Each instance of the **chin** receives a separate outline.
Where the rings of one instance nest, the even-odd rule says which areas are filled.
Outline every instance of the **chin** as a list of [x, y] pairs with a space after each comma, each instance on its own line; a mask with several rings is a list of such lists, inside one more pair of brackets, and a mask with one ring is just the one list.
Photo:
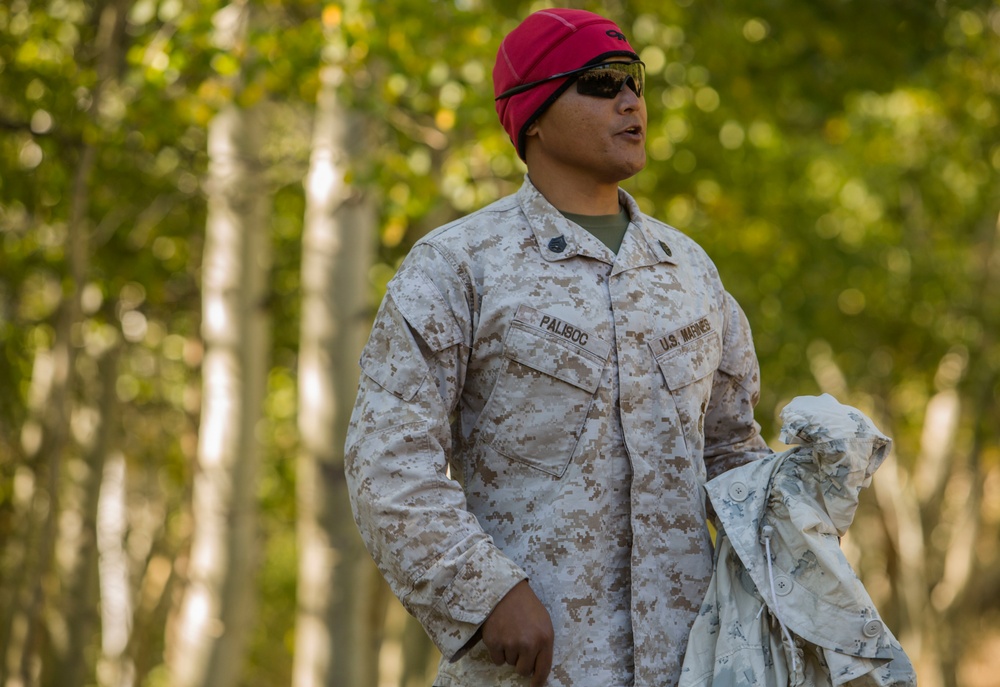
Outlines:
[[622, 180], [630, 178], [634, 176], [644, 169], [646, 165], [646, 160], [644, 156], [641, 160], [639, 160], [628, 162], [622, 166]]

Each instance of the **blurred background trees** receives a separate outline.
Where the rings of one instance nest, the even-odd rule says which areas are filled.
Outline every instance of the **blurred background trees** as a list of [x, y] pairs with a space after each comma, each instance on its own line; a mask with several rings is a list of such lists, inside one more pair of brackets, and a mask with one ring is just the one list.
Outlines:
[[[435, 652], [375, 574], [349, 519], [340, 471], [343, 428], [357, 374], [354, 362], [385, 284], [412, 243], [430, 229], [517, 189], [523, 170], [494, 115], [490, 75], [499, 39], [539, 3], [448, 0], [183, 2], [179, 0], [10, 0], [0, 12], [0, 685], [423, 686], [434, 672]], [[923, 686], [996, 685], [1000, 586], [1000, 4], [993, 0], [905, 3], [853, 0], [609, 0], [566, 3], [605, 13], [620, 22], [648, 66], [649, 168], [626, 185], [645, 209], [689, 233], [707, 248], [752, 322], [765, 380], [758, 418], [771, 438], [777, 411], [794, 395], [827, 391], [868, 411], [896, 442], [843, 545], [916, 665]]]

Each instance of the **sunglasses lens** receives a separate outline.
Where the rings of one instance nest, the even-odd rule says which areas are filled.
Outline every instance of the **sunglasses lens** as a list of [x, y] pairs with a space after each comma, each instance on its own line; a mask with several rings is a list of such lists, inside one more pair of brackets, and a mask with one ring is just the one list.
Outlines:
[[577, 91], [582, 95], [613, 99], [617, 96], [623, 87], [627, 84], [637, 96], [642, 96], [644, 81], [643, 66], [641, 62], [625, 63], [615, 62], [602, 64], [580, 74], [577, 79]]

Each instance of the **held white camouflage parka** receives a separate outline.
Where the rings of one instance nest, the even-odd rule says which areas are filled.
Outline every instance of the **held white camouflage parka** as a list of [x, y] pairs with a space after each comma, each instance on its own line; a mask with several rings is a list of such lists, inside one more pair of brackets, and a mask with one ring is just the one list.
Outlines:
[[891, 442], [863, 413], [826, 395], [793, 399], [782, 412], [784, 442], [802, 445], [730, 471], [710, 481], [706, 488], [719, 520], [716, 568], [702, 609], [693, 625], [679, 687], [832, 687], [845, 684], [860, 687], [916, 687], [916, 678], [911, 664], [895, 637], [880, 617], [868, 593], [841, 551], [840, 541], [853, 520], [860, 493], [889, 452]]
[[554, 687], [662, 686], [676, 684], [689, 630], [702, 602], [712, 570], [712, 546], [706, 526], [705, 480], [769, 452], [752, 417], [760, 383], [748, 322], [702, 249], [679, 231], [643, 215], [626, 192], [619, 195], [632, 220], [617, 256], [582, 228], [565, 219], [527, 180], [518, 193], [431, 233], [416, 244], [389, 285], [361, 361], [363, 373], [347, 441], [346, 470], [355, 516], [370, 552], [401, 602], [421, 623], [444, 656], [435, 686], [527, 685], [509, 666], [494, 666], [481, 642], [462, 651], [494, 606], [519, 581], [526, 578], [552, 617], [555, 632], [554, 665], [547, 684]]

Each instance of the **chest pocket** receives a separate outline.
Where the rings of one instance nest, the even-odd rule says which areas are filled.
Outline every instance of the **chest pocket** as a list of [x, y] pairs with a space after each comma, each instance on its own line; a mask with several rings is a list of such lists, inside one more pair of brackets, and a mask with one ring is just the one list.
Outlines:
[[719, 337], [714, 331], [706, 336], [677, 347], [656, 357], [657, 362], [668, 388], [673, 392], [680, 391], [685, 387], [712, 374], [720, 365], [722, 350]]
[[[703, 440], [705, 412], [712, 392], [713, 374], [719, 367], [722, 355], [721, 339], [716, 331], [710, 327], [696, 338], [680, 343], [684, 338], [680, 331], [655, 340], [656, 344], [651, 346], [665, 383], [673, 399], [677, 415], [690, 449], [701, 446]], [[692, 326], [697, 327], [708, 320], [704, 319]]]
[[601, 379], [610, 351], [610, 344], [593, 334], [565, 325], [556, 333], [539, 328], [524, 320], [514, 319], [505, 339], [502, 369], [479, 422], [480, 441], [511, 460], [523, 463], [556, 476], [564, 473], [574, 453]]

